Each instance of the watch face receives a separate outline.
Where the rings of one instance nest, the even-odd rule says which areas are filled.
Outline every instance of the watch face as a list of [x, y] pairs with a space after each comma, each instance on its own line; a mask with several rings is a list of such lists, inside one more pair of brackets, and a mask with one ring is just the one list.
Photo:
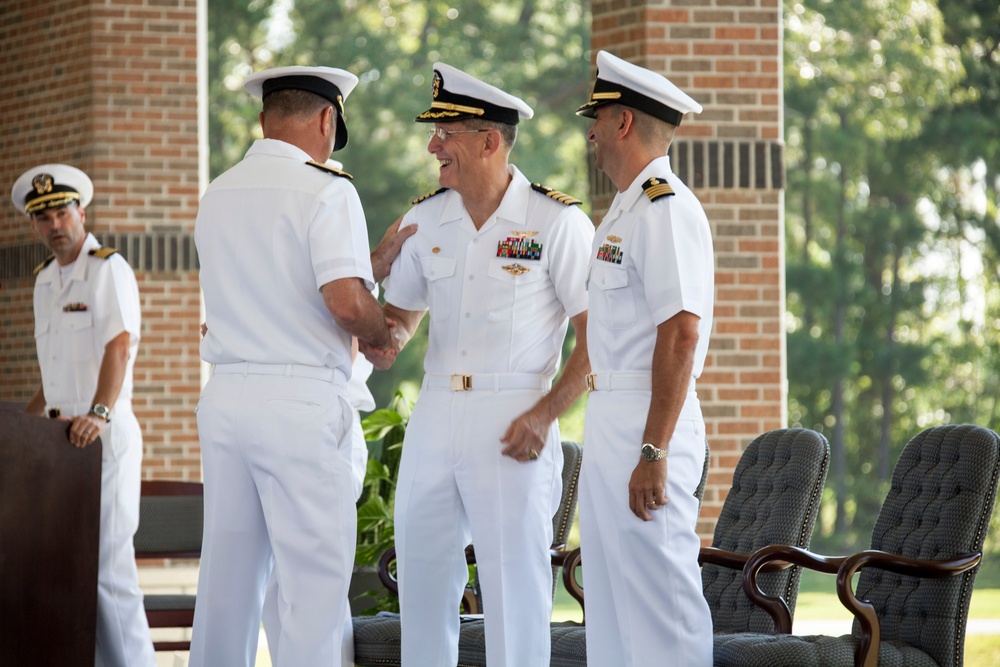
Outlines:
[[110, 411], [108, 407], [102, 404], [97, 404], [92, 408], [93, 413], [107, 421]]
[[655, 461], [657, 453], [654, 446], [648, 443], [643, 445], [641, 452], [643, 457], [647, 461]]

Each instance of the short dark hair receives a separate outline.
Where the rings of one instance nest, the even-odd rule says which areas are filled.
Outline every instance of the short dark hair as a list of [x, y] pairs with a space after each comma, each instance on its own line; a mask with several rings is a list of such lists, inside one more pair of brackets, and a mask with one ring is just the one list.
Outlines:
[[317, 94], [307, 91], [296, 89], [284, 89], [268, 93], [263, 100], [263, 113], [267, 116], [272, 114], [283, 117], [308, 117], [320, 112], [326, 107], [333, 107], [332, 103]]

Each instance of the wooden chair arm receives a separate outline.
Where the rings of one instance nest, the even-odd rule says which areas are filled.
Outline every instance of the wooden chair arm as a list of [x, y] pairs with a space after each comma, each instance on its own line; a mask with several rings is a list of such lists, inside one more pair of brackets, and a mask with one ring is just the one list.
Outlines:
[[859, 599], [852, 587], [852, 581], [855, 574], [864, 567], [874, 567], [902, 575], [936, 579], [948, 578], [966, 572], [979, 564], [982, 557], [982, 552], [964, 554], [947, 560], [930, 560], [910, 558], [875, 550], [866, 550], [844, 559], [837, 572], [836, 586], [839, 599], [858, 621], [861, 629], [861, 637], [856, 649], [855, 664], [864, 667], [877, 667], [880, 649], [880, 625], [874, 606], [867, 601]]
[[787, 545], [770, 545], [757, 551], [748, 558], [743, 570], [742, 587], [748, 598], [770, 615], [775, 625], [775, 632], [790, 635], [792, 624], [791, 614], [786, 602], [782, 598], [765, 594], [760, 588], [757, 581], [757, 575], [766, 568], [772, 568], [779, 562], [787, 565], [797, 565], [805, 568], [830, 574], [835, 574], [845, 559], [841, 557], [828, 557], [815, 554], [799, 547]]
[[394, 546], [386, 550], [382, 555], [379, 560], [377, 568], [377, 573], [380, 580], [385, 587], [394, 594], [398, 596], [398, 582], [396, 577], [392, 572], [390, 568], [395, 563], [396, 557], [396, 551]]
[[577, 570], [582, 564], [580, 547], [577, 547], [565, 553], [562, 562], [562, 576], [564, 585], [568, 593], [584, 608], [584, 591], [582, 586], [578, 581], [576, 575]]
[[[391, 567], [396, 561], [396, 551], [394, 546], [386, 550], [380, 558], [377, 567], [377, 573], [380, 581], [391, 593], [398, 596], [398, 580], [392, 572]], [[468, 614], [475, 614], [482, 613], [474, 591], [468, 587], [463, 591], [462, 606], [462, 612]], [[474, 551], [471, 545], [466, 550], [466, 557], [468, 562], [475, 563]]]

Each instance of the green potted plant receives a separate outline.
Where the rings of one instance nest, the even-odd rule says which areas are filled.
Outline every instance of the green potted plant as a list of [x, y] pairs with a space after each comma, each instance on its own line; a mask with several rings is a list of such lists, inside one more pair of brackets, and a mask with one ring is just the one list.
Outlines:
[[395, 488], [404, 435], [412, 408], [412, 402], [397, 390], [388, 407], [374, 411], [361, 421], [369, 450], [369, 455], [362, 494], [358, 502], [357, 531], [357, 545], [354, 581], [351, 587], [361, 595], [352, 592], [352, 614], [373, 614], [383, 610], [398, 611], [398, 599], [386, 590], [375, 573], [379, 559], [385, 551], [394, 545], [394, 529], [393, 516]]

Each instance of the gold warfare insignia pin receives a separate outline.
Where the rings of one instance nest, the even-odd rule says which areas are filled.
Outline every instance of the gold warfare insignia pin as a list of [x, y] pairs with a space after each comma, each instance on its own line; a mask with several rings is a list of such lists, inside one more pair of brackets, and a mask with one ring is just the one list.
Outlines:
[[608, 237], [607, 235], [607, 240], [613, 243], [621, 243], [623, 239], [622, 238], [615, 235], [609, 235]]
[[432, 98], [436, 100], [438, 98], [443, 81], [439, 73], [435, 69], [432, 84]]
[[514, 263], [514, 264], [502, 266], [502, 269], [513, 275], [520, 275], [530, 271], [530, 269], [518, 263]]
[[50, 193], [53, 189], [54, 178], [50, 175], [45, 173], [41, 173], [32, 178], [32, 185], [38, 195]]
[[539, 233], [538, 231], [510, 231], [510, 236], [514, 237], [529, 238], [533, 237]]

